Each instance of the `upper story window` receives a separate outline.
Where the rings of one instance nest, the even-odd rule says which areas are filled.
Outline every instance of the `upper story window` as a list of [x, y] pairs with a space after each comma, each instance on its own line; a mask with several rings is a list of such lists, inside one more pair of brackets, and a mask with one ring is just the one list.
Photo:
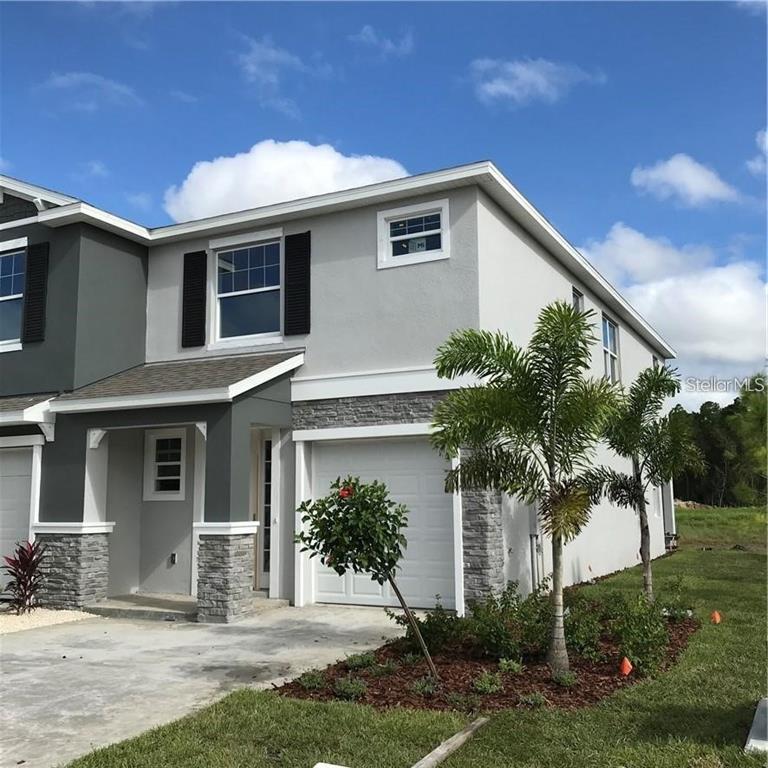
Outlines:
[[603, 353], [604, 357], [604, 373], [606, 378], [612, 383], [617, 383], [620, 379], [619, 348], [618, 325], [604, 314], [602, 320]]
[[185, 500], [186, 431], [182, 429], [170, 429], [146, 431], [144, 486], [143, 500], [166, 500], [181, 501]]
[[579, 290], [572, 286], [572, 306], [577, 312], [584, 313], [584, 296]]
[[377, 217], [378, 245], [377, 264], [380, 269], [450, 258], [450, 241], [448, 199], [428, 203], [408, 206], [379, 212]]
[[24, 249], [0, 254], [0, 345], [4, 342], [18, 342], [21, 334], [21, 322], [26, 266], [26, 255]]
[[217, 276], [218, 338], [224, 339], [228, 338], [279, 334], [281, 329], [281, 249], [279, 241], [269, 242], [216, 252]]

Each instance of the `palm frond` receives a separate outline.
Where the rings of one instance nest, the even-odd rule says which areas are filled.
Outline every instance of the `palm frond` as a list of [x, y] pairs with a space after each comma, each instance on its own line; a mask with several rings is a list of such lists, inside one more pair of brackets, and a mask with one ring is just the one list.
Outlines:
[[438, 376], [442, 378], [454, 378], [461, 375], [471, 374], [494, 381], [503, 378], [514, 377], [518, 368], [525, 364], [525, 356], [522, 350], [514, 344], [505, 333], [474, 329], [462, 329], [454, 332], [439, 348], [434, 362]]

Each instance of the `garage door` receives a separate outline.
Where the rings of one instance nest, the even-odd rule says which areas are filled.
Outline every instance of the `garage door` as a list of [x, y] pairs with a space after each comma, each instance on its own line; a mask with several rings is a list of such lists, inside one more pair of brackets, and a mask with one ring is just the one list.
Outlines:
[[[393, 499], [406, 505], [409, 511], [408, 526], [405, 532], [408, 543], [396, 580], [400, 589], [412, 607], [433, 607], [438, 594], [444, 607], [454, 608], [454, 585], [452, 496], [443, 492], [447, 463], [423, 439], [411, 439], [315, 443], [312, 450], [313, 472], [313, 495], [318, 496], [327, 494], [330, 483], [339, 476], [354, 475], [365, 481], [379, 480], [386, 484]], [[377, 605], [398, 605], [397, 600], [387, 584], [381, 587], [364, 574], [339, 576], [317, 562], [316, 599], [320, 602]]]
[[2, 448], [0, 452], [0, 555], [7, 555], [12, 552], [17, 541], [26, 541], [29, 535], [31, 475], [32, 469], [32, 448]]

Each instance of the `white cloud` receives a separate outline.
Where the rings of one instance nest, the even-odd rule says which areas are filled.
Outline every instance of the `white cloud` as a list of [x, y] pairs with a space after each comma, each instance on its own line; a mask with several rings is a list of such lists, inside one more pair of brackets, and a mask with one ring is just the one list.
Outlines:
[[740, 198], [738, 191], [720, 178], [714, 170], [698, 162], [687, 154], [679, 153], [648, 167], [637, 166], [633, 169], [630, 179], [633, 186], [662, 200], [672, 199], [687, 207], [700, 207], [713, 202], [737, 202]]
[[148, 211], [152, 205], [152, 198], [150, 194], [145, 192], [140, 192], [136, 193], [130, 193], [126, 195], [126, 198], [129, 203], [136, 208], [143, 211]]
[[164, 195], [165, 210], [177, 222], [355, 187], [408, 175], [406, 169], [395, 160], [370, 155], [350, 156], [342, 154], [328, 144], [313, 145], [303, 141], [278, 142], [270, 139], [259, 142], [244, 153], [197, 162], [181, 184], [170, 187]]
[[736, 0], [735, 6], [753, 15], [758, 16], [766, 15], [765, 14], [768, 7], [768, 2], [765, 0]]
[[768, 136], [765, 129], [757, 132], [755, 139], [757, 145], [759, 149], [759, 153], [747, 162], [746, 165], [749, 171], [756, 176], [762, 176], [766, 174], [768, 151]]
[[189, 92], [177, 89], [172, 89], [169, 94], [172, 98], [180, 102], [190, 104], [199, 102], [199, 98], [193, 94], [189, 93]]
[[713, 251], [705, 245], [685, 245], [678, 248], [665, 237], [652, 238], [620, 222], [616, 222], [602, 241], [591, 240], [581, 249], [585, 256], [600, 270], [603, 275], [616, 285], [624, 285], [637, 282], [646, 282], [684, 273], [710, 265], [715, 257]]
[[40, 87], [52, 92], [58, 92], [66, 95], [65, 106], [82, 111], [93, 112], [105, 105], [122, 106], [135, 106], [143, 104], [142, 100], [131, 86], [105, 77], [96, 73], [72, 71], [63, 73], [53, 73]]
[[[706, 245], [675, 245], [665, 238], [651, 238], [621, 223], [616, 223], [602, 241], [591, 240], [582, 250], [591, 261], [617, 284], [629, 301], [676, 350], [679, 358], [671, 364], [678, 367], [683, 380], [690, 376], [704, 379], [748, 376], [762, 368], [766, 350], [765, 280], [758, 264], [743, 259], [719, 265], [715, 262], [717, 254]], [[735, 394], [714, 397], [713, 393], [688, 389], [677, 400], [690, 409], [707, 400], [731, 401]]]
[[248, 49], [237, 56], [237, 61], [246, 80], [253, 84], [260, 103], [265, 106], [275, 109], [290, 117], [298, 117], [299, 109], [294, 100], [283, 94], [284, 81], [291, 75], [305, 75], [324, 76], [330, 73], [330, 67], [322, 62], [308, 64], [298, 56], [274, 44], [268, 36], [258, 40], [246, 38]]
[[109, 170], [103, 162], [98, 160], [91, 160], [79, 164], [78, 169], [72, 173], [73, 177], [79, 180], [98, 179], [106, 178], [110, 175]]
[[605, 83], [605, 76], [601, 73], [590, 73], [572, 64], [555, 62], [544, 59], [523, 59], [510, 61], [497, 59], [481, 58], [473, 61], [470, 66], [470, 76], [474, 83], [475, 93], [478, 99], [485, 103], [504, 102], [522, 105], [535, 101], [554, 103], [564, 96], [574, 86], [580, 83]]
[[358, 33], [349, 36], [350, 41], [363, 45], [376, 50], [384, 57], [392, 56], [401, 57], [408, 55], [414, 50], [414, 38], [412, 32], [408, 31], [396, 40], [386, 37], [370, 25], [364, 25]]

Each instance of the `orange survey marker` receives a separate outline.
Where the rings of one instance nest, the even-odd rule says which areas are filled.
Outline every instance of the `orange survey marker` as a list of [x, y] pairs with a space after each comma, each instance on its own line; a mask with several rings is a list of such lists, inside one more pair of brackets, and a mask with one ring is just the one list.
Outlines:
[[716, 610], [711, 613], [710, 617], [711, 621], [713, 624], [717, 624], [721, 623], [722, 617], [721, 619], [721, 614]]
[[621, 662], [619, 666], [619, 671], [623, 676], [627, 676], [631, 673], [633, 669], [633, 665], [627, 657], [624, 657]]

